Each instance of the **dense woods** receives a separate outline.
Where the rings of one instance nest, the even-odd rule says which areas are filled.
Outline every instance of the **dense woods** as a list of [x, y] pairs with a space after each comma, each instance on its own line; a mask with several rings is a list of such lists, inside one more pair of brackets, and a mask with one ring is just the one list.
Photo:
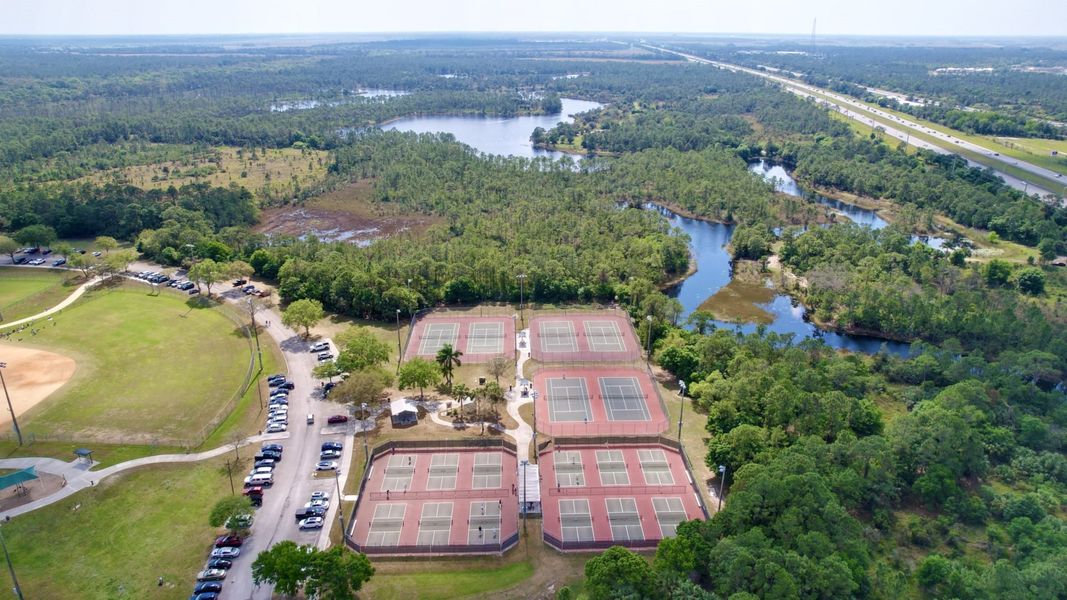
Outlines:
[[[656, 363], [689, 384], [693, 407], [707, 423], [706, 464], [727, 466], [726, 503], [710, 521], [682, 524], [678, 537], [661, 542], [651, 565], [624, 549], [611, 549], [586, 563], [589, 598], [1051, 598], [1067, 596], [1067, 525], [1062, 518], [1067, 492], [1062, 379], [1067, 365], [1063, 275], [1048, 264], [1067, 249], [1067, 212], [1011, 190], [991, 173], [967, 167], [961, 159], [922, 152], [911, 155], [853, 131], [818, 105], [743, 76], [608, 42], [448, 39], [246, 49], [238, 54], [204, 40], [70, 52], [42, 51], [21, 40], [0, 46], [0, 230], [12, 233], [41, 224], [65, 238], [107, 235], [133, 243], [146, 258], [171, 266], [247, 261], [257, 275], [276, 284], [283, 301], [316, 300], [333, 313], [390, 320], [432, 305], [519, 300], [518, 273], [525, 273], [526, 299], [549, 303], [620, 301], [654, 342]], [[254, 232], [261, 207], [239, 182], [224, 188], [195, 184], [161, 190], [74, 181], [103, 169], [164, 161], [222, 143], [249, 149], [296, 147], [329, 150], [326, 188], [357, 182], [368, 194], [356, 200], [388, 214], [425, 216], [429, 227], [360, 245]], [[974, 131], [1067, 116], [1062, 80], [1012, 70], [1014, 53], [998, 57], [984, 48], [827, 48], [825, 61], [802, 54], [739, 54], [740, 48], [702, 46], [698, 50], [716, 58], [793, 70], [820, 84], [878, 86], [993, 111], [961, 115], [945, 108], [943, 119], [970, 119]], [[839, 354], [816, 340], [715, 330], [706, 312], [678, 324], [679, 304], [658, 290], [690, 268], [687, 239], [646, 203], [665, 205], [695, 217], [736, 224], [730, 247], [735, 258], [777, 263], [790, 291], [822, 325], [915, 343], [907, 356]], [[881, 231], [836, 224], [823, 205], [778, 193], [746, 167], [754, 159], [777, 160], [804, 182], [878, 199], [934, 229], [937, 215], [1022, 245], [1007, 253], [941, 252], [910, 241], [918, 223], [905, 219]], [[373, 126], [399, 116], [436, 113], [501, 116], [559, 112], [561, 96], [596, 100], [606, 105], [551, 129], [532, 132], [535, 144], [588, 153], [581, 161], [485, 156], [445, 135], [384, 132]], [[992, 74], [931, 75], [938, 66], [990, 63]], [[391, 96], [360, 95], [368, 87], [407, 92]], [[1025, 103], [1010, 103], [1026, 86]]]

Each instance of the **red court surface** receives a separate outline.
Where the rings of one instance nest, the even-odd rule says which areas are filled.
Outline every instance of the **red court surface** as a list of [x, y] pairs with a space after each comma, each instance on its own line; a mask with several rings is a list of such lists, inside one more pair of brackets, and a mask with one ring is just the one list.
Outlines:
[[431, 449], [398, 447], [374, 456], [369, 476], [359, 498], [353, 523], [349, 526], [350, 540], [360, 552], [383, 555], [501, 553], [515, 544], [518, 538], [517, 461], [514, 451], [500, 448], [449, 448]]
[[461, 359], [463, 363], [484, 363], [497, 356], [504, 356], [513, 360], [515, 353], [515, 320], [510, 317], [486, 317], [434, 315], [430, 314], [418, 319], [409, 337], [405, 350], [405, 361], [417, 357], [433, 359], [442, 345], [449, 344], [463, 353]]
[[640, 359], [642, 350], [628, 317], [625, 313], [610, 311], [597, 312], [553, 315], [542, 315], [532, 318], [530, 324], [531, 350], [532, 358], [540, 362], [623, 361]]
[[683, 521], [708, 518], [681, 454], [673, 447], [654, 442], [643, 443], [636, 440], [631, 443], [563, 444], [542, 452], [539, 457], [541, 477], [541, 504], [545, 542], [560, 550], [595, 550], [617, 545], [639, 548], [654, 547], [661, 538], [674, 536], [677, 524]]
[[533, 386], [536, 393], [535, 410], [538, 431], [551, 436], [629, 435], [651, 435], [664, 432], [669, 426], [663, 403], [648, 371], [630, 367], [551, 367], [539, 370], [533, 377]]

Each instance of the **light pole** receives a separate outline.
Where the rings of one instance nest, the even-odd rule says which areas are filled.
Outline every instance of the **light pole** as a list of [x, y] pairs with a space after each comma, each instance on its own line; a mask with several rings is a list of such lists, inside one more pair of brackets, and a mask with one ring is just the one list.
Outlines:
[[2, 533], [0, 533], [0, 546], [2, 546], [5, 558], [13, 584], [13, 590], [16, 596], [20, 600], [24, 600], [24, 597], [22, 593], [21, 588], [17, 580], [11, 559], [6, 546], [6, 543], [3, 538]]
[[399, 369], [401, 364], [402, 356], [400, 325], [399, 317], [400, 315], [401, 309], [397, 308], [396, 311], [397, 338], [398, 342], [398, 355], [397, 374], [399, 373]]
[[651, 358], [651, 339], [652, 325], [653, 319], [652, 315], [647, 315], [646, 320], [648, 325], [646, 339], [647, 337], [647, 351], [646, 362], [650, 362]]
[[361, 417], [362, 417], [360, 426], [364, 431], [365, 465], [365, 469], [369, 467], [369, 443], [368, 445], [369, 430], [365, 428], [365, 420], [367, 407], [367, 403], [361, 403]]
[[263, 369], [263, 365], [261, 348], [258, 336], [258, 328], [255, 320], [256, 308], [253, 300], [250, 296], [248, 299], [249, 310], [257, 352], [260, 371], [261, 373]]
[[3, 375], [3, 369], [7, 368], [7, 362], [0, 362], [0, 384], [3, 388], [12, 420], [13, 426], [17, 436], [19, 446], [23, 446], [23, 440], [20, 428], [19, 428], [10, 398]]
[[524, 321], [524, 282], [527, 277], [526, 273], [521, 273], [515, 277], [520, 281], [520, 313], [521, 325], [524, 329], [525, 326]]
[[723, 489], [727, 468], [725, 465], [718, 465], [718, 471], [720, 475], [720, 482], [718, 496], [718, 505], [717, 512], [721, 510], [722, 499]]
[[680, 389], [680, 396], [681, 400], [678, 424], [678, 439], [680, 444], [682, 432], [683, 416], [685, 401], [686, 384], [683, 380], [679, 380], [678, 382]]
[[334, 470], [335, 476], [336, 501], [343, 539], [346, 545], [348, 541], [347, 528], [346, 530], [344, 519], [341, 490], [339, 486], [339, 470]]

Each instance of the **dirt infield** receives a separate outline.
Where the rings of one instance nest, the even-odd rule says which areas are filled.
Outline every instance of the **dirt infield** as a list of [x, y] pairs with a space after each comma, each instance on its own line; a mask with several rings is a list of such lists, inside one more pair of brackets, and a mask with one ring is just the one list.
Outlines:
[[533, 359], [545, 363], [568, 362], [632, 361], [640, 358], [642, 350], [628, 317], [613, 311], [603, 311], [584, 314], [539, 315], [530, 321], [531, 354]]
[[449, 344], [463, 353], [461, 360], [465, 363], [484, 363], [497, 356], [503, 356], [513, 360], [515, 352], [515, 323], [512, 317], [490, 317], [427, 315], [417, 320], [405, 348], [405, 361], [417, 357], [433, 359], [442, 345]]
[[[21, 416], [61, 387], [73, 376], [77, 368], [75, 361], [68, 357], [51, 352], [23, 347], [8, 343], [0, 343], [0, 362], [7, 362], [7, 367], [4, 371], [4, 377], [14, 410], [17, 416]], [[0, 424], [10, 423], [11, 417], [5, 406], [0, 411]]]
[[629, 367], [569, 367], [540, 369], [533, 377], [533, 386], [538, 395], [535, 405], [538, 430], [551, 436], [621, 435], [650, 435], [664, 432], [668, 426], [667, 418], [655, 385], [647, 371]]

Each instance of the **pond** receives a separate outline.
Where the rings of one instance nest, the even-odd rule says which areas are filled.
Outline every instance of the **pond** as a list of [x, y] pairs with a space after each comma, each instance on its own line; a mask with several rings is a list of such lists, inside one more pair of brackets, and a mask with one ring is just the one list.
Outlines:
[[437, 116], [423, 116], [404, 118], [382, 125], [383, 129], [422, 133], [443, 132], [452, 134], [459, 141], [470, 146], [483, 153], [508, 156], [520, 156], [528, 158], [541, 157], [559, 158], [566, 155], [561, 152], [535, 148], [529, 140], [533, 130], [538, 127], [550, 129], [562, 121], [570, 122], [573, 115], [602, 107], [596, 102], [563, 98], [561, 115], [528, 115], [515, 117]]

